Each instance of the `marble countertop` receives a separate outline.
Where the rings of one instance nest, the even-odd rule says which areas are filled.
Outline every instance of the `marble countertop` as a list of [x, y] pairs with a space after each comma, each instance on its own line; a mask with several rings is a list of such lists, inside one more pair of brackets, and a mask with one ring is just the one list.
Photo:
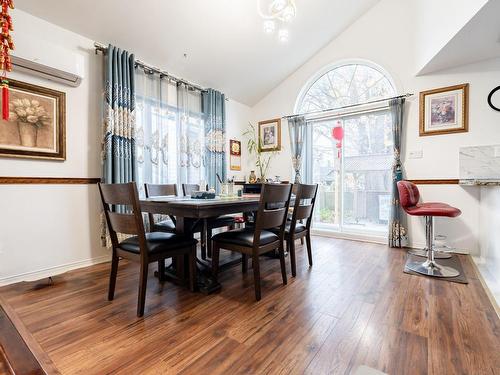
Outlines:
[[500, 178], [500, 145], [488, 145], [484, 146], [462, 147], [459, 151], [459, 179], [469, 183], [463, 183], [470, 185], [498, 185]]
[[460, 179], [459, 181], [459, 185], [472, 186], [500, 186], [500, 180], [486, 179]]

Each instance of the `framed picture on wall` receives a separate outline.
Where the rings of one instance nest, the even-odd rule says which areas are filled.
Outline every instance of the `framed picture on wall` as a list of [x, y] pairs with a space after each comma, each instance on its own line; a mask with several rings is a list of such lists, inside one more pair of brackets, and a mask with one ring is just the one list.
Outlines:
[[241, 142], [236, 140], [230, 140], [230, 170], [241, 171]]
[[258, 130], [259, 144], [261, 152], [274, 151], [281, 151], [281, 119], [277, 118], [279, 119], [275, 119], [264, 121], [258, 122]]
[[420, 136], [424, 136], [466, 132], [468, 131], [468, 93], [469, 83], [420, 92]]
[[9, 79], [9, 120], [0, 120], [0, 156], [7, 157], [17, 157], [43, 159], [64, 160], [66, 156], [65, 137], [65, 93], [19, 81]]

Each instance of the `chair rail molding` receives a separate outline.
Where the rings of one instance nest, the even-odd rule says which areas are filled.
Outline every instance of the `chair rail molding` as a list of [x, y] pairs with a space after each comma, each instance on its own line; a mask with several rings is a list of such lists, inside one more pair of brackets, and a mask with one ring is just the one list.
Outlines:
[[0, 176], [0, 184], [96, 184], [100, 182], [102, 178], [84, 177], [32, 177], [28, 176], [26, 177], [18, 177]]
[[417, 185], [458, 185], [459, 183], [459, 179], [409, 179], [407, 180]]

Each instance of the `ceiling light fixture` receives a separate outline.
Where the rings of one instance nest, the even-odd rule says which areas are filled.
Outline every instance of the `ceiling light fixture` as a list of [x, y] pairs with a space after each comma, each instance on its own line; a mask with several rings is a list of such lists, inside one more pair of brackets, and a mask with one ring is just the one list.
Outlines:
[[274, 32], [276, 27], [275, 22], [272, 20], [266, 20], [263, 25], [265, 33], [270, 34]]
[[286, 8], [287, 4], [287, 1], [285, 0], [273, 0], [269, 6], [270, 11], [276, 13], [278, 13], [282, 11]]
[[289, 38], [289, 32], [284, 26], [292, 21], [296, 16], [296, 6], [294, 0], [257, 0], [258, 12], [260, 16], [264, 19], [263, 28], [266, 34], [273, 34], [279, 24], [278, 39], [282, 42], [286, 42]]
[[278, 32], [278, 38], [280, 42], [287, 42], [289, 37], [289, 33], [287, 29], [280, 29]]

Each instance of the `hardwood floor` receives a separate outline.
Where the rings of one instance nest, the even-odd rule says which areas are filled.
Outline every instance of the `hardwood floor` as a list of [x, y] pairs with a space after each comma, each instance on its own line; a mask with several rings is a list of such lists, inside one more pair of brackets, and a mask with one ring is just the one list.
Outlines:
[[403, 274], [405, 252], [380, 245], [317, 237], [313, 237], [314, 266], [309, 270], [305, 249], [297, 242], [297, 278], [289, 277], [288, 285], [282, 286], [279, 260], [264, 258], [261, 263], [262, 299], [259, 303], [254, 300], [252, 272], [243, 275], [238, 266], [219, 274], [223, 289], [219, 294], [205, 296], [167, 283], [161, 284], [151, 275], [148, 285], [144, 318], [136, 318], [138, 265], [120, 262], [115, 298], [112, 302], [106, 301], [109, 263], [69, 272], [54, 279], [54, 285], [46, 286], [35, 283], [23, 283], [1, 288], [0, 292], [62, 374], [104, 374], [108, 373], [143, 374], [163, 373], [168, 374], [348, 374], [362, 364], [390, 374], [500, 374], [500, 322], [467, 256], [460, 257], [470, 283], [466, 285]]

